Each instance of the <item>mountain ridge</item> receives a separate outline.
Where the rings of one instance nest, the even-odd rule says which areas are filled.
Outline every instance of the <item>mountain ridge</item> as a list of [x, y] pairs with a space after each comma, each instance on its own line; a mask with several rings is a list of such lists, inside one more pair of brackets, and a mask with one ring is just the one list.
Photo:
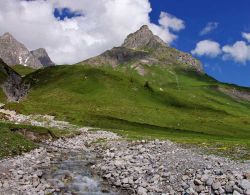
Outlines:
[[106, 51], [98, 56], [85, 60], [77, 64], [86, 64], [94, 66], [109, 66], [116, 67], [123, 64], [130, 64], [131, 67], [138, 67], [141, 69], [143, 69], [142, 65], [144, 64], [161, 66], [164, 67], [168, 67], [173, 66], [173, 68], [181, 68], [189, 70], [194, 70], [200, 73], [204, 73], [202, 65], [199, 61], [187, 53], [182, 52], [170, 47], [162, 40], [157, 36], [152, 33], [148, 26], [144, 25], [137, 31], [128, 35], [123, 44], [119, 47], [115, 47], [112, 49]]
[[12, 66], [19, 64], [33, 68], [37, 69], [42, 68], [48, 66], [53, 66], [54, 64], [50, 59], [45, 49], [39, 50], [29, 51], [23, 43], [21, 43], [14, 38], [15, 37], [8, 32], [0, 36], [0, 57], [7, 65]]

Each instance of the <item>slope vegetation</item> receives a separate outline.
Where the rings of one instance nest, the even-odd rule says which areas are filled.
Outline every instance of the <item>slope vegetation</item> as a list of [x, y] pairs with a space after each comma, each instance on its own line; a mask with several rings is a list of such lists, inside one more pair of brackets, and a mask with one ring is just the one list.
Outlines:
[[130, 138], [146, 137], [155, 138], [167, 138], [184, 143], [200, 143], [228, 151], [242, 147], [250, 151], [250, 90], [218, 82], [204, 73], [201, 63], [190, 55], [169, 47], [158, 37], [154, 35], [147, 26], [143, 26], [137, 31], [126, 38], [123, 45], [107, 51], [100, 55], [71, 66], [62, 66], [50, 67], [33, 72], [23, 77], [22, 84], [32, 87], [28, 94], [20, 103], [8, 103], [8, 107], [27, 114], [34, 113], [56, 115], [59, 119], [78, 124], [112, 129], [126, 135]]
[[[135, 138], [143, 136], [157, 138], [168, 138], [182, 142], [201, 143], [224, 143], [230, 145], [240, 145], [244, 147], [249, 147], [250, 133], [250, 102], [243, 100], [237, 100], [223, 93], [219, 88], [232, 88], [232, 86], [220, 83], [204, 74], [200, 74], [190, 71], [184, 71], [180, 69], [165, 68], [154, 66], [144, 66], [145, 70], [150, 73], [145, 76], [139, 75], [137, 71], [127, 65], [121, 66], [114, 69], [109, 67], [96, 68], [92, 67], [77, 65], [72, 66], [60, 66], [43, 69], [32, 73], [25, 77], [25, 82], [32, 82], [31, 89], [27, 97], [21, 103], [11, 103], [7, 106], [25, 114], [36, 113], [54, 115], [63, 120], [69, 121], [77, 124], [107, 128], [112, 129], [123, 129], [119, 133], [128, 134], [130, 137]], [[238, 88], [241, 90], [250, 90]]]

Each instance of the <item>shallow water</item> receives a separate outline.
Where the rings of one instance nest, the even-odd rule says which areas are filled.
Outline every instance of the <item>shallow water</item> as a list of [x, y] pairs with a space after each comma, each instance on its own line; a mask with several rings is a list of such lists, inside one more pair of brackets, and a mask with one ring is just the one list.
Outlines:
[[57, 155], [56, 159], [54, 159], [54, 165], [50, 169], [46, 171], [44, 178], [56, 188], [57, 188], [59, 192], [55, 192], [54, 195], [64, 194], [71, 195], [69, 194], [76, 195], [115, 195], [119, 193], [111, 192], [107, 185], [105, 185], [102, 179], [92, 174], [90, 170], [90, 167], [94, 162], [96, 158], [93, 154], [86, 152], [71, 152], [69, 153], [62, 153]]

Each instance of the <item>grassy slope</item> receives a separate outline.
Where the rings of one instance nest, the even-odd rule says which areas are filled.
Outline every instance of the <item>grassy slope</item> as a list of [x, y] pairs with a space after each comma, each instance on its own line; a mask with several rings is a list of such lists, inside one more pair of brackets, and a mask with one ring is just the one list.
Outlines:
[[[144, 68], [152, 72], [143, 78], [134, 71], [121, 66], [117, 72], [109, 68], [101, 69], [90, 68], [78, 65], [76, 66], [59, 66], [36, 71], [36, 72], [27, 76], [26, 80], [33, 80], [33, 87], [27, 98], [18, 104], [8, 104], [9, 107], [24, 113], [36, 113], [56, 115], [58, 118], [78, 124], [124, 130], [119, 132], [123, 134], [127, 134], [132, 138], [145, 137], [164, 138], [168, 138], [176, 141], [188, 143], [205, 143], [209, 145], [213, 145], [218, 144], [218, 148], [223, 142], [223, 148], [238, 145], [250, 149], [250, 103], [242, 101], [238, 102], [216, 90], [216, 87], [225, 85], [219, 83], [207, 76], [199, 76], [191, 72], [185, 72], [180, 70], [164, 69], [154, 66]], [[146, 81], [149, 81], [149, 86], [144, 86]]]
[[26, 67], [22, 65], [14, 65], [16, 66], [12, 66], [13, 71], [14, 70], [21, 75], [24, 76], [31, 73], [35, 71], [36, 70], [30, 67]]
[[1, 132], [0, 141], [0, 158], [7, 156], [17, 155], [35, 148], [36, 146], [33, 142], [27, 139], [25, 139], [25, 137], [17, 133], [11, 132], [9, 125], [8, 125], [4, 123], [0, 123], [0, 134]]

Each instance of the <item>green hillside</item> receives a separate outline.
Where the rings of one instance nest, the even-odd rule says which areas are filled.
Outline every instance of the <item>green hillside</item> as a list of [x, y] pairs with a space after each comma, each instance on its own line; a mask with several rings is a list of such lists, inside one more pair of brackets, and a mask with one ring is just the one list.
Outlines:
[[[127, 135], [131, 138], [145, 137], [160, 138], [168, 138], [183, 143], [197, 143], [214, 147], [218, 149], [229, 151], [239, 147], [243, 147], [249, 151], [250, 145], [250, 102], [241, 100], [236, 100], [220, 92], [219, 88], [228, 88], [237, 87], [220, 83], [206, 75], [190, 71], [165, 67], [143, 65], [145, 69], [148, 73], [144, 76], [139, 75], [136, 70], [127, 65], [122, 65], [115, 69], [107, 67], [97, 68], [79, 65], [72, 66], [58, 66], [39, 70], [28, 75], [24, 78], [25, 82], [31, 82], [32, 86], [28, 96], [19, 103], [9, 103], [7, 107], [26, 114], [37, 113], [54, 115], [58, 118], [64, 120], [77, 124], [113, 129], [117, 132]], [[238, 89], [249, 91], [247, 88]]]
[[21, 65], [16, 65], [12, 67], [12, 69], [22, 76], [24, 76], [31, 73], [35, 71], [35, 69], [33, 69], [33, 68]]

